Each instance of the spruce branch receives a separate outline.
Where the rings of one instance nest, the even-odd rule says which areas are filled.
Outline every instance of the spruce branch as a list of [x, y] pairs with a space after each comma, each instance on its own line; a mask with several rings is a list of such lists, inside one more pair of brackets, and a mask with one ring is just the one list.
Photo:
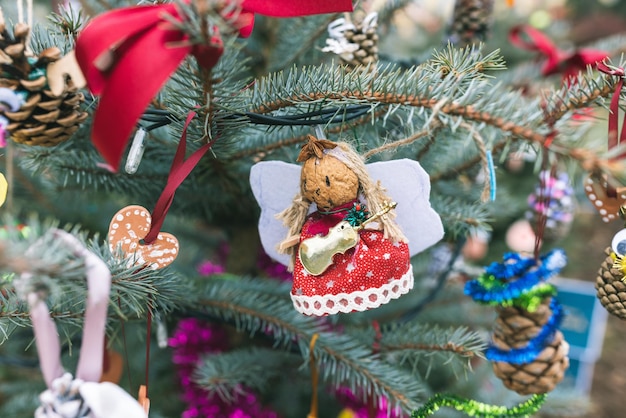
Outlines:
[[283, 21], [284, 19], [274, 23], [279, 25], [280, 29], [279, 34], [279, 38], [276, 42], [276, 48], [272, 51], [273, 55], [271, 58], [274, 63], [272, 70], [280, 68], [286, 68], [295, 63], [302, 57], [316, 49], [316, 45], [318, 41], [327, 31], [327, 26], [341, 15], [336, 13], [327, 15], [312, 16], [306, 19], [291, 19]]
[[432, 140], [436, 130], [443, 125], [441, 123], [438, 119], [431, 119], [433, 123], [427, 124], [427, 127], [403, 139], [386, 143], [376, 148], [370, 150], [363, 154], [363, 156], [366, 160], [374, 155], [396, 149], [400, 147], [409, 145], [425, 137]]
[[[251, 111], [261, 113], [269, 113], [284, 108], [293, 106], [299, 102], [306, 101], [315, 102], [323, 100], [334, 100], [338, 101], [351, 100], [376, 104], [416, 106], [431, 109], [438, 105], [440, 99], [409, 95], [367, 91], [363, 92], [346, 90], [339, 92], [324, 92], [312, 93], [306, 96], [293, 96], [263, 104]], [[493, 126], [520, 138], [541, 144], [547, 140], [545, 136], [528, 127], [519, 125], [488, 112], [478, 110], [474, 105], [464, 105], [457, 103], [447, 103], [441, 107], [440, 112], [453, 116], [459, 116], [464, 119]]]
[[232, 402], [236, 395], [244, 394], [250, 389], [261, 393], [271, 387], [271, 381], [284, 374], [285, 368], [291, 366], [296, 369], [300, 359], [290, 353], [273, 349], [252, 347], [236, 349], [224, 353], [210, 354], [203, 356], [199, 365], [193, 375], [193, 380], [200, 386], [210, 392], [215, 393], [226, 402]]
[[275, 339], [275, 344], [281, 346], [290, 345], [295, 342], [299, 348], [304, 362], [309, 358], [309, 343], [314, 334], [320, 335], [314, 348], [315, 355], [322, 378], [337, 388], [348, 384], [354, 393], [374, 394], [384, 396], [405, 411], [411, 411], [424, 389], [410, 373], [379, 361], [379, 355], [372, 353], [372, 349], [363, 345], [356, 339], [348, 335], [329, 331], [327, 325], [318, 319], [304, 316], [295, 311], [287, 298], [275, 295], [277, 288], [284, 288], [284, 295], [288, 294], [287, 285], [265, 281], [264, 289], [275, 289], [269, 293], [259, 292], [257, 288], [247, 289], [248, 280], [216, 280], [205, 286], [203, 290], [197, 293], [202, 295], [198, 302], [206, 311], [218, 316], [227, 321], [235, 323], [238, 328], [253, 334], [262, 331]]
[[[367, 74], [345, 74], [336, 69], [322, 67], [304, 68], [297, 75], [293, 72], [272, 74], [258, 81], [248, 100], [252, 106], [251, 112], [264, 114], [312, 103], [335, 106], [340, 105], [368, 103], [372, 106], [387, 105], [390, 113], [400, 106], [418, 107], [434, 111], [439, 106], [440, 119], [445, 124], [456, 125], [458, 120], [492, 126], [509, 135], [491, 148], [495, 151], [502, 149], [512, 140], [521, 139], [543, 147], [549, 138], [550, 128], [557, 120], [566, 120], [574, 109], [590, 106], [611, 94], [616, 81], [604, 76], [581, 75], [571, 89], [563, 88], [548, 94], [545, 101], [530, 100], [527, 106], [537, 110], [521, 112], [512, 108], [512, 104], [525, 100], [519, 93], [503, 92], [503, 86], [492, 86], [477, 76], [478, 72], [457, 74], [451, 73], [443, 77], [435, 77], [432, 70], [425, 65], [404, 71], [389, 66], [379, 69], [376, 79]], [[578, 151], [562, 146], [555, 142], [552, 150], [583, 163], [585, 169], [602, 170], [616, 168], [601, 159], [594, 161], [580, 159], [585, 157]], [[470, 161], [464, 162], [460, 169], [473, 166], [479, 161], [478, 157]], [[547, 116], [542, 112], [543, 102], [548, 102]]]
[[483, 49], [483, 45], [474, 46], [470, 46], [463, 48], [456, 48], [452, 45], [448, 44], [447, 48], [440, 51], [434, 51], [432, 58], [425, 64], [432, 67], [433, 71], [438, 72], [444, 77], [450, 74], [454, 77], [461, 78], [467, 82], [473, 79], [481, 79], [489, 77], [487, 71], [501, 71], [506, 69], [505, 61], [498, 49], [484, 55], [477, 53]]
[[[51, 233], [57, 225], [53, 221], [41, 222], [32, 219], [28, 224], [29, 231], [27, 239], [22, 236], [14, 229], [7, 229], [7, 237], [0, 242], [0, 270], [14, 278], [28, 272], [31, 277], [26, 281], [16, 282], [12, 279], [3, 281], [3, 295], [5, 299], [0, 316], [15, 322], [19, 326], [26, 326], [28, 316], [26, 307], [19, 299], [13, 290], [14, 284], [25, 294], [34, 291], [48, 297], [48, 302], [54, 317], [60, 320], [69, 320], [83, 317], [86, 288], [84, 260], [76, 255]], [[111, 293], [110, 316], [126, 319], [145, 318], [149, 311], [170, 312], [176, 307], [185, 305], [184, 295], [187, 291], [187, 285], [172, 273], [170, 269], [155, 270], [129, 265], [123, 257], [111, 254], [107, 245], [97, 244], [98, 236], [85, 247], [105, 261], [111, 271], [112, 281]], [[86, 234], [75, 227], [64, 228], [84, 242]], [[6, 323], [0, 323], [1, 332], [6, 333]], [[120, 306], [116, 303], [118, 296], [122, 302]], [[7, 224], [11, 225], [14, 221], [8, 220]]]
[[459, 200], [457, 196], [446, 196], [438, 193], [431, 196], [431, 204], [440, 216], [446, 232], [446, 235], [454, 239], [467, 236], [477, 230], [490, 230], [491, 215], [484, 204], [479, 204], [472, 202]]
[[[248, 148], [244, 143], [241, 150], [228, 158], [234, 160], [255, 155], [260, 156], [282, 148], [291, 147], [298, 144], [306, 142], [308, 137], [309, 133], [283, 138], [272, 138], [270, 142], [267, 134], [263, 133], [256, 138], [247, 138], [246, 141], [254, 145]], [[379, 116], [385, 110], [380, 110], [373, 113], [369, 111], [366, 115], [338, 125], [329, 127], [324, 131], [328, 134], [337, 134], [354, 128], [358, 126], [363, 125], [371, 121], [372, 117]]]
[[412, 356], [429, 355], [433, 352], [444, 352], [466, 358], [483, 357], [482, 352], [487, 347], [482, 337], [474, 331], [469, 331], [466, 327], [443, 329], [436, 325], [408, 323], [391, 327], [383, 332], [383, 337], [381, 341], [381, 351], [389, 353], [402, 352], [406, 356]]

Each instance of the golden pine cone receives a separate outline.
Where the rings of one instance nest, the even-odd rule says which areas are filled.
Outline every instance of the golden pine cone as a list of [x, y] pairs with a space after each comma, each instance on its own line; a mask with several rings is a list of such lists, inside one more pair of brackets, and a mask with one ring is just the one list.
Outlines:
[[10, 88], [25, 99], [22, 105], [16, 112], [5, 111], [4, 115], [9, 121], [7, 128], [15, 142], [31, 145], [52, 146], [65, 141], [78, 130], [79, 124], [87, 118], [87, 113], [80, 110], [80, 104], [84, 101], [84, 97], [69, 80], [61, 96], [56, 96], [49, 90], [45, 71], [48, 64], [61, 58], [61, 51], [55, 47], [48, 48], [36, 57], [27, 56], [26, 42], [30, 29], [26, 24], [15, 24], [12, 36], [7, 30], [4, 24], [0, 22], [0, 87]]
[[569, 348], [569, 344], [564, 340], [563, 335], [560, 331], [556, 331], [553, 341], [541, 351], [535, 360], [529, 363], [519, 364], [514, 364], [506, 362], [494, 362], [493, 367], [495, 375], [502, 380], [506, 387], [522, 395], [541, 394], [549, 392], [553, 390], [557, 384], [563, 380], [565, 372], [569, 366], [569, 360], [568, 356]]
[[534, 311], [530, 312], [520, 307], [497, 307], [496, 311], [498, 315], [493, 332], [493, 342], [495, 346], [501, 349], [519, 348], [523, 347], [540, 332], [542, 328], [548, 321], [552, 315], [552, 311], [550, 307], [551, 298], [546, 298], [538, 308]]
[[622, 271], [613, 267], [614, 260], [611, 256], [612, 250], [610, 247], [605, 250], [606, 258], [601, 264], [596, 281], [596, 286], [597, 296], [601, 303], [606, 309], [610, 313], [622, 319], [626, 319], [626, 284], [623, 280], [625, 276]]
[[493, 0], [457, 0], [453, 14], [453, 19], [449, 29], [450, 38], [455, 45], [459, 47], [464, 47], [469, 45], [478, 43], [485, 40], [490, 29], [494, 2]]

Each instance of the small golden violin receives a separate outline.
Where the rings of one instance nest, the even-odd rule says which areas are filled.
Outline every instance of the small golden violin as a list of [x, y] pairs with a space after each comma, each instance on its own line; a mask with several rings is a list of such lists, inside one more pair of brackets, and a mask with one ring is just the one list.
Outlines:
[[340, 253], [343, 254], [348, 250], [356, 246], [359, 240], [359, 236], [358, 231], [362, 230], [366, 224], [371, 222], [377, 219], [396, 207], [397, 203], [392, 201], [389, 205], [386, 201], [381, 210], [364, 221], [359, 226], [353, 227], [348, 221], [342, 221], [330, 229], [327, 235], [323, 236], [319, 235], [303, 240], [299, 248], [298, 253], [302, 264], [306, 272], [312, 275], [317, 276], [325, 272], [329, 266], [333, 263], [333, 256]]

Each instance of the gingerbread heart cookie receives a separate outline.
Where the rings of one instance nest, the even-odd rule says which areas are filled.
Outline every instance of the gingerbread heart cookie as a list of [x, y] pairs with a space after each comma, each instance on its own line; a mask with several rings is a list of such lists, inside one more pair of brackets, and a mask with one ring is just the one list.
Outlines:
[[146, 265], [153, 269], [160, 269], [172, 263], [178, 254], [179, 246], [177, 239], [172, 234], [160, 232], [154, 242], [147, 244], [142, 242], [143, 238], [147, 235], [150, 230], [152, 221], [150, 212], [142, 206], [132, 205], [122, 209], [115, 214], [109, 226], [108, 241], [110, 249], [114, 254], [119, 247], [132, 265]]

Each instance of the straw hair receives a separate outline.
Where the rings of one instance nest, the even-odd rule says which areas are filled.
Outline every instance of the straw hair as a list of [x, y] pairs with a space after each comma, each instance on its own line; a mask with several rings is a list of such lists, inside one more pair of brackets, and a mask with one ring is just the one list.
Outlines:
[[[337, 158], [355, 173], [359, 181], [359, 193], [364, 199], [371, 215], [382, 210], [385, 202], [391, 203], [392, 199], [386, 194], [380, 182], [374, 183], [368, 174], [364, 159], [348, 143], [338, 142], [332, 152], [324, 154], [321, 158]], [[277, 214], [276, 218], [282, 221], [289, 229], [287, 238], [300, 234], [312, 202], [307, 201], [300, 191], [295, 197], [291, 205], [283, 211]], [[394, 242], [407, 242], [406, 238], [395, 221], [395, 213], [390, 212], [377, 220], [383, 231], [384, 237]], [[294, 255], [297, 247], [293, 246], [282, 251], [288, 254]], [[315, 155], [310, 158], [317, 158]]]

